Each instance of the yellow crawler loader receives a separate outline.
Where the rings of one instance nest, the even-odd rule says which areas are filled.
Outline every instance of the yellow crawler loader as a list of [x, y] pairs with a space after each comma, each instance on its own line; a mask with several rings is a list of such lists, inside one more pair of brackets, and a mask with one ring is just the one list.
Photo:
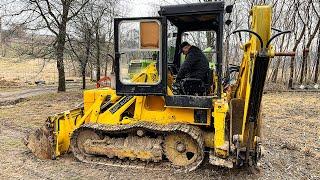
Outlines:
[[[242, 62], [240, 67], [233, 68], [238, 75], [232, 84], [224, 74], [222, 65], [223, 53], [223, 44], [224, 14], [231, 12], [232, 6], [225, 7], [224, 2], [210, 2], [182, 5], [162, 6], [159, 12], [160, 17], [126, 18], [115, 18], [114, 23], [114, 50], [115, 88], [101, 88], [83, 91], [83, 107], [70, 110], [48, 117], [44, 127], [30, 134], [25, 140], [26, 145], [36, 156], [43, 158], [54, 159], [63, 154], [70, 152], [80, 161], [90, 163], [124, 167], [146, 168], [173, 169], [180, 171], [190, 171], [195, 169], [203, 163], [204, 159], [208, 159], [210, 164], [231, 168], [245, 165], [256, 166], [261, 156], [261, 100], [269, 62], [276, 54], [270, 43], [276, 37], [288, 31], [280, 32], [271, 38], [271, 25], [272, 11], [270, 6], [256, 6], [250, 11], [251, 25], [251, 30], [238, 30], [232, 33], [246, 32], [250, 34], [250, 40], [241, 46], [244, 52]], [[215, 32], [215, 51], [213, 56], [215, 67], [209, 74], [209, 82], [203, 83], [196, 79], [186, 79], [180, 84], [181, 92], [176, 94], [172, 84], [181, 65], [182, 57], [179, 53], [179, 46], [185, 33], [197, 31]], [[129, 72], [129, 65], [132, 60], [149, 58], [152, 63], [132, 76]], [[168, 49], [168, 32], [172, 28], [175, 32], [175, 50], [171, 60]], [[204, 158], [207, 153], [209, 158]]]

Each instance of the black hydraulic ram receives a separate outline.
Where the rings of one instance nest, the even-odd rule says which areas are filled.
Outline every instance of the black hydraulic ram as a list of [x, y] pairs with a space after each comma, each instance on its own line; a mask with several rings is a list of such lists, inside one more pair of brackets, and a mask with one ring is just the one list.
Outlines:
[[251, 84], [250, 99], [249, 97], [248, 110], [249, 130], [249, 134], [247, 142], [246, 161], [246, 163], [249, 163], [249, 156], [254, 158], [254, 162], [258, 161], [255, 159], [256, 155], [250, 155], [251, 149], [253, 148], [253, 144], [255, 135], [255, 130], [258, 124], [257, 120], [258, 120], [259, 116], [263, 90], [267, 74], [267, 73], [270, 57], [263, 53], [259, 53], [255, 59], [253, 72]]
[[[247, 144], [246, 161], [248, 164], [249, 158], [250, 150], [247, 150], [253, 148], [254, 137], [256, 133], [255, 130], [257, 126], [260, 110], [264, 86], [267, 75], [268, 67], [270, 59], [270, 57], [265, 51], [261, 51], [257, 56], [254, 63], [254, 68], [252, 77], [250, 95], [248, 109], [249, 130], [249, 134]], [[295, 52], [291, 52], [285, 53], [286, 52], [282, 52], [278, 53], [275, 53], [275, 56], [295, 56]], [[258, 159], [254, 159], [255, 163]], [[255, 154], [254, 156], [250, 156], [253, 157], [257, 157]]]

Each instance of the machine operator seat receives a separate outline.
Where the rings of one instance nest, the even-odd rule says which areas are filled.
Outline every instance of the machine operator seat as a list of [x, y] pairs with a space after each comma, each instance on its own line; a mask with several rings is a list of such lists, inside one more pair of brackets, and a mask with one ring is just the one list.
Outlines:
[[185, 78], [181, 80], [178, 84], [173, 85], [173, 93], [176, 94], [185, 95], [204, 96], [208, 95], [211, 91], [211, 87], [213, 83], [212, 80], [212, 70], [208, 71], [208, 72], [206, 81], [202, 81], [201, 79], [193, 78]]

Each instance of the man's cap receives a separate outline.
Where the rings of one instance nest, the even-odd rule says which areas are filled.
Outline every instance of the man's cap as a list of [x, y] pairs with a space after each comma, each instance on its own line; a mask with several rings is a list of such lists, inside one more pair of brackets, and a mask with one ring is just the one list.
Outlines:
[[181, 53], [183, 48], [188, 45], [191, 45], [189, 43], [185, 41], [186, 42], [182, 42], [179, 47], [179, 55]]

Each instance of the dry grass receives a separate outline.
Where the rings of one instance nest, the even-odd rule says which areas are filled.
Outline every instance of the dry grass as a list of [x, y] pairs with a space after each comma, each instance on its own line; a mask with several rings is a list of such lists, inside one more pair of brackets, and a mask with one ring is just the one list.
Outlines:
[[319, 119], [320, 113], [319, 93], [275, 93], [265, 94], [263, 101], [264, 136], [263, 143], [266, 152], [261, 162], [260, 171], [254, 173], [245, 169], [239, 169], [232, 170], [206, 165], [197, 170], [187, 174], [181, 173], [175, 173], [168, 171], [157, 171], [128, 169], [96, 165], [92, 165], [76, 162], [74, 158], [69, 154], [63, 156], [57, 160], [38, 160], [28, 151], [20, 141], [27, 131], [35, 128], [41, 126], [47, 116], [74, 107], [77, 103], [82, 101], [81, 92], [71, 92], [59, 94], [52, 93], [34, 97], [13, 106], [0, 106], [0, 179], [66, 179], [70, 178], [77, 179], [320, 179], [320, 166], [319, 162], [320, 144], [320, 123]]
[[[44, 80], [48, 83], [55, 83], [58, 79], [56, 65], [55, 60], [32, 59], [9, 58], [0, 58], [0, 65], [1, 69], [0, 74], [0, 79], [4, 79], [8, 81], [13, 81], [19, 83], [33, 83], [38, 80]], [[78, 79], [75, 75], [74, 71], [72, 70], [72, 66], [69, 61], [65, 61], [66, 75], [67, 78]]]
[[10, 81], [3, 79], [0, 78], [0, 87], [7, 87], [11, 88], [12, 87], [16, 87], [20, 86], [20, 83], [18, 83], [14, 81]]

